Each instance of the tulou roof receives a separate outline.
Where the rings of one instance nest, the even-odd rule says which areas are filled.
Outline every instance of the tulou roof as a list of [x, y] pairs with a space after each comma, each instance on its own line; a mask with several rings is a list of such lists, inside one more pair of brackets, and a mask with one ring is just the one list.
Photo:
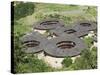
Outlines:
[[[36, 23], [35, 23], [33, 27], [33, 31], [32, 32], [25, 35], [21, 38], [22, 44], [23, 44], [23, 48], [22, 50], [26, 53], [34, 53], [38, 52], [43, 51], [47, 54], [55, 57], [61, 57], [70, 56], [74, 56], [78, 55], [83, 51], [81, 50], [85, 50], [87, 47], [83, 40], [79, 38], [82, 37], [88, 34], [90, 30], [91, 31], [96, 31], [97, 29], [97, 24], [96, 22], [88, 21], [81, 21], [77, 22], [72, 25], [68, 26], [64, 26], [64, 24], [61, 20], [55, 19], [47, 19], [45, 20], [40, 21]], [[48, 35], [47, 37], [43, 36], [46, 34], [41, 34], [38, 32], [34, 31], [34, 29], [39, 30], [45, 30], [45, 31], [49, 30], [48, 32], [50, 36], [54, 35], [57, 37], [49, 39], [48, 40]], [[97, 41], [97, 39], [98, 38], [94, 37], [94, 41]]]

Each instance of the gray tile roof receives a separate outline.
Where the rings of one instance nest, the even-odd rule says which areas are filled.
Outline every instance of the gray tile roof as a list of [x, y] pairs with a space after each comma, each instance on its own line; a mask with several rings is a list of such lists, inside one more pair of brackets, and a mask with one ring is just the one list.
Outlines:
[[[27, 34], [22, 37], [21, 40], [23, 44], [23, 48], [22, 50], [26, 53], [34, 53], [38, 52], [43, 51], [49, 55], [56, 57], [74, 56], [78, 55], [83, 51], [81, 50], [85, 50], [87, 47], [83, 40], [79, 38], [82, 37], [88, 34], [90, 32], [88, 31], [93, 31], [97, 30], [97, 24], [96, 22], [88, 21], [82, 21], [74, 23], [74, 25], [70, 26], [64, 26], [64, 23], [62, 21], [55, 19], [47, 19], [36, 23], [35, 24], [33, 27], [33, 32]], [[51, 35], [56, 35], [56, 38], [48, 39], [44, 35], [34, 31], [34, 29], [41, 30], [49, 30], [50, 35], [53, 36]], [[94, 41], [97, 41], [97, 37], [92, 39], [94, 39]]]

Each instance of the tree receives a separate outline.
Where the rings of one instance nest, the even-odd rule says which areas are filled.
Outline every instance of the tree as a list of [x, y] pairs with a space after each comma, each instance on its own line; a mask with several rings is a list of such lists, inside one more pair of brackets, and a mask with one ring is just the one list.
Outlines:
[[95, 48], [95, 52], [93, 52], [89, 50], [84, 50], [81, 55], [81, 57], [78, 57], [75, 61], [73, 65], [73, 67], [75, 70], [86, 69], [93, 69], [97, 68], [97, 57], [96, 50]]
[[33, 3], [27, 2], [28, 3], [18, 2], [20, 3], [15, 6], [14, 7], [14, 19], [18, 20], [19, 19], [28, 15], [31, 15], [34, 11], [34, 7], [35, 7]]
[[72, 64], [72, 60], [71, 57], [65, 57], [63, 61], [62, 60], [62, 64], [64, 67], [68, 67]]

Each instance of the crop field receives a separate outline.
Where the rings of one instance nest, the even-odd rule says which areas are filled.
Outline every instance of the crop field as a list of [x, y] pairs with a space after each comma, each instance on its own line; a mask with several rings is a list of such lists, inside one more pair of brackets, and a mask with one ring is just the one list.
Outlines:
[[[53, 67], [47, 63], [42, 59], [39, 59], [37, 55], [37, 54], [30, 53], [30, 54], [25, 53], [21, 50], [23, 47], [22, 42], [21, 44], [20, 38], [24, 35], [30, 32], [32, 32], [33, 27], [35, 23], [41, 20], [47, 19], [50, 18], [56, 18], [63, 21], [65, 24], [65, 26], [74, 25], [73, 23], [79, 21], [83, 20], [96, 21], [97, 23], [97, 7], [95, 6], [85, 6], [75, 5], [59, 4], [41, 3], [24, 2], [16, 1], [12, 3], [14, 9], [15, 10], [11, 12], [14, 12], [14, 20], [10, 22], [14, 22], [13, 29], [12, 33], [15, 35], [11, 35], [15, 38], [13, 39], [14, 45], [14, 69], [14, 73], [24, 73], [41, 72], [47, 72], [62, 71], [79, 70], [93, 69], [97, 69], [97, 46], [94, 46], [92, 42], [93, 42], [93, 39], [90, 37], [83, 38], [88, 47], [88, 49], [82, 52], [80, 56], [75, 59], [73, 63], [71, 57], [65, 57], [62, 62], [61, 61], [62, 66], [61, 68], [57, 68]], [[97, 33], [97, 31], [94, 32]]]

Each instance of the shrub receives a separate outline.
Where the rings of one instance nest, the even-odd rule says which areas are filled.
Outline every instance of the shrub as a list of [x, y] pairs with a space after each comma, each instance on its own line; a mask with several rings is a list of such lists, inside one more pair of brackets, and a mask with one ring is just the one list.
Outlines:
[[92, 44], [93, 40], [91, 37], [87, 37], [89, 38], [84, 38], [84, 40], [88, 47], [90, 48]]

